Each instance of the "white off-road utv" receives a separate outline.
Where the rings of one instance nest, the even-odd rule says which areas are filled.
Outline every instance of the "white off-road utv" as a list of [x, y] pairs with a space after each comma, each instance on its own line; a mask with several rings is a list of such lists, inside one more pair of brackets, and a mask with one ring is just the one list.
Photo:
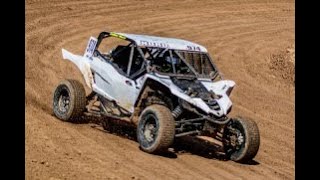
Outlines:
[[165, 151], [171, 146], [175, 138], [188, 135], [198, 135], [212, 137], [222, 142], [226, 156], [237, 162], [246, 162], [254, 158], [258, 151], [260, 143], [259, 130], [254, 121], [238, 117], [233, 119], [227, 116], [232, 106], [229, 96], [235, 84], [232, 80], [223, 80], [207, 51], [205, 47], [195, 43], [179, 39], [110, 32], [101, 32], [97, 38], [90, 37], [87, 47], [83, 56], [73, 54], [62, 48], [63, 58], [71, 61], [77, 66], [83, 75], [86, 85], [93, 91], [87, 96], [83, 85], [77, 80], [65, 80], [60, 83], [55, 90], [53, 100], [53, 111], [58, 118], [64, 121], [77, 121], [80, 117], [93, 116], [100, 117], [103, 127], [107, 128], [111, 122], [115, 119], [132, 123], [136, 128], [137, 140], [142, 150], [149, 153], [157, 153]]

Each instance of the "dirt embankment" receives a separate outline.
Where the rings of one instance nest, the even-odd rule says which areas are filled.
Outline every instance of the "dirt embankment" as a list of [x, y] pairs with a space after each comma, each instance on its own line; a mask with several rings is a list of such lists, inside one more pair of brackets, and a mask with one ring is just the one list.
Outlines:
[[[294, 93], [294, 83], [292, 83], [294, 71], [290, 56], [291, 50], [286, 49], [294, 44], [294, 0], [259, 0], [237, 1], [222, 0], [204, 1], [189, 0], [175, 1], [142, 1], [71, 0], [67, 1], [55, 0], [26, 0], [26, 102], [25, 130], [26, 134], [26, 179], [234, 179], [294, 179]], [[71, 63], [61, 59], [61, 47], [77, 54], [82, 54], [90, 36], [96, 36], [104, 30], [182, 38], [202, 44], [208, 49], [218, 67], [224, 73], [225, 78], [234, 80], [237, 84], [231, 96], [234, 105], [231, 115], [247, 116], [255, 120], [260, 128], [261, 146], [255, 161], [250, 164], [240, 164], [222, 159], [218, 156], [219, 147], [206, 145], [193, 140], [193, 146], [178, 141], [178, 152], [163, 156], [157, 156], [144, 153], [138, 149], [138, 143], [123, 136], [102, 131], [100, 126], [93, 124], [72, 124], [59, 121], [51, 113], [51, 100], [54, 87], [65, 78], [77, 79], [83, 82], [79, 70]]]

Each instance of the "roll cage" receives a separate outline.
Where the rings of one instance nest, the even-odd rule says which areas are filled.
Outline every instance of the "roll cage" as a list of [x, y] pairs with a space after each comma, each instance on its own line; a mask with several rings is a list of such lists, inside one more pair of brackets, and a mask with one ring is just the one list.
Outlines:
[[[109, 32], [101, 32], [98, 37], [96, 46], [94, 52], [94, 56], [101, 58], [107, 62], [111, 64], [117, 69], [119, 73], [131, 79], [136, 79], [145, 72], [148, 72], [154, 69], [157, 73], [172, 76], [196, 77], [205, 78], [210, 78], [209, 74], [203, 75], [196, 70], [194, 64], [193, 53], [200, 53], [193, 51], [171, 49], [163, 47], [142, 47], [137, 44], [134, 40], [117, 33]], [[121, 39], [129, 42], [128, 46], [117, 46], [114, 50], [109, 57], [101, 53], [98, 49], [102, 41], [109, 37], [113, 37]], [[172, 70], [169, 72], [162, 72], [150, 67], [157, 63], [155, 63], [157, 59], [162, 53], [169, 53], [169, 58]], [[185, 66], [190, 70], [189, 74], [179, 74], [174, 64], [174, 56], [180, 59]], [[215, 75], [221, 76], [217, 68], [212, 62], [212, 60], [208, 53], [204, 52], [200, 52], [204, 57], [208, 58], [208, 62], [207, 66], [210, 66], [214, 72]], [[191, 53], [192, 59], [187, 61], [186, 53]], [[203, 60], [202, 55], [198, 60], [201, 64]], [[122, 65], [120, 61], [124, 62], [127, 61], [128, 59], [127, 65]], [[202, 63], [200, 72], [203, 72], [204, 65]], [[136, 66], [138, 61], [139, 67]], [[112, 58], [115, 61], [111, 61]]]

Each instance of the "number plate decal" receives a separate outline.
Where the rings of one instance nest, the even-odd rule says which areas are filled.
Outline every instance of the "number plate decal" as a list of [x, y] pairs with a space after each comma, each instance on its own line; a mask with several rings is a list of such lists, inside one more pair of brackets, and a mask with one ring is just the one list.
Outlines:
[[89, 42], [88, 40], [87, 48], [86, 48], [84, 56], [88, 58], [91, 58], [95, 49], [97, 43], [97, 39], [94, 37], [90, 37]]

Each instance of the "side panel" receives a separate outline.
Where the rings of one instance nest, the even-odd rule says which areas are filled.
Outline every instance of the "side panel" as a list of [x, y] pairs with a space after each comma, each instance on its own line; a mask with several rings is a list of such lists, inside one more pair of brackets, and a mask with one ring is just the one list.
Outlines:
[[117, 104], [118, 104], [122, 107], [131, 112], [133, 112], [134, 108], [133, 107], [134, 102], [138, 94], [138, 90], [134, 81], [122, 75], [109, 63], [103, 61], [98, 58], [92, 57], [93, 61], [91, 63], [91, 67], [94, 72], [95, 84], [97, 88], [105, 92], [110, 98], [115, 100]]
[[[64, 49], [62, 49], [63, 58], [72, 62], [76, 65], [83, 75], [83, 76], [88, 87], [99, 94], [103, 95], [106, 99], [113, 100], [122, 107], [130, 112], [134, 111], [133, 105], [136, 98], [140, 90], [136, 87], [136, 83], [132, 80], [120, 74], [112, 65], [97, 58], [93, 57], [88, 58], [83, 56], [75, 55]], [[88, 44], [90, 44], [90, 40]]]

